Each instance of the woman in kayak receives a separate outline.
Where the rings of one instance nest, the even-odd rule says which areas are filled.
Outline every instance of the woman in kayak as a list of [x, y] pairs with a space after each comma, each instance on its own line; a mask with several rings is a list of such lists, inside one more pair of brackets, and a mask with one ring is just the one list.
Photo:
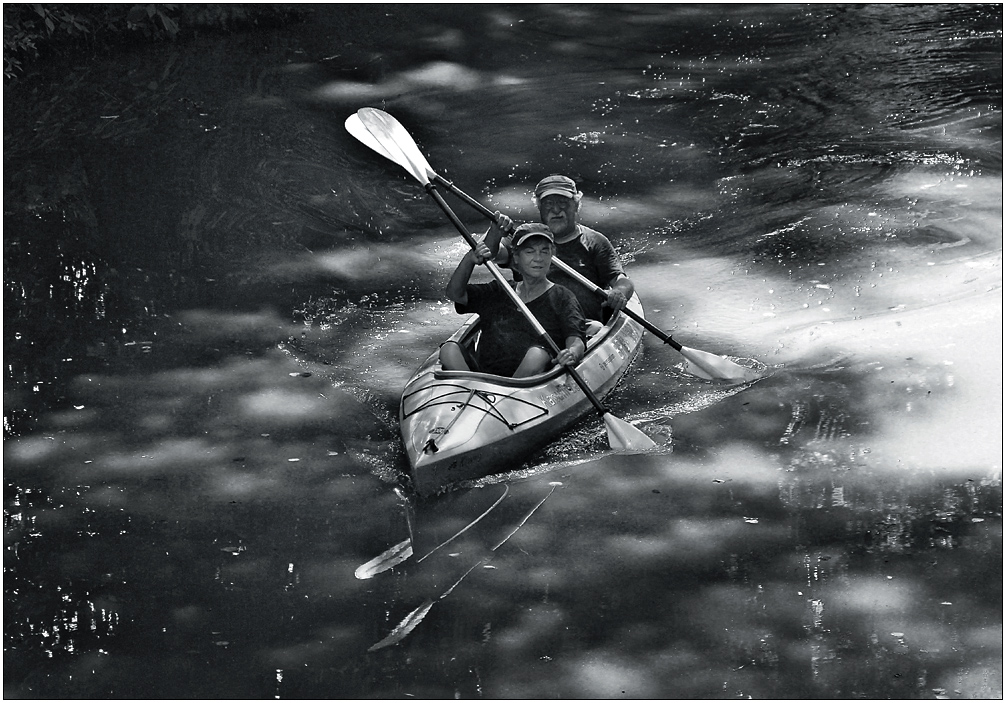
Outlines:
[[[459, 314], [478, 313], [481, 319], [481, 334], [477, 350], [474, 355], [456, 342], [448, 341], [441, 346], [440, 361], [445, 370], [469, 370], [505, 376], [524, 377], [544, 372], [552, 360], [545, 343], [496, 280], [483, 284], [470, 284], [469, 280], [475, 267], [493, 258], [488, 246], [482, 241], [476, 248], [466, 253], [448, 283], [446, 293]], [[554, 360], [555, 364], [574, 365], [582, 359], [585, 352], [585, 319], [575, 295], [566, 288], [548, 280], [547, 276], [555, 250], [554, 238], [548, 227], [541, 224], [526, 224], [514, 231], [511, 267], [521, 274], [523, 280], [513, 285], [517, 294], [561, 350]]]

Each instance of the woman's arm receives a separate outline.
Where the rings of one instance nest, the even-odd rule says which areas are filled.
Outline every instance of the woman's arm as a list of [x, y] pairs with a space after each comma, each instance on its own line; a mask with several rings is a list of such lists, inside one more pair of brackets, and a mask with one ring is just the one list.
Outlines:
[[501, 239], [514, 231], [512, 219], [496, 210], [496, 219], [487, 231], [483, 241], [485, 242], [489, 249], [491, 256], [499, 266], [507, 265], [509, 258], [509, 252], [507, 247], [500, 247]]
[[586, 323], [580, 306], [574, 294], [562, 286], [554, 286], [550, 291], [555, 291], [558, 299], [557, 313], [560, 318], [560, 323], [565, 340], [565, 348], [560, 351], [555, 358], [555, 363], [562, 365], [575, 365], [583, 359], [585, 352], [585, 341]]
[[575, 365], [583, 358], [585, 351], [585, 346], [583, 340], [578, 336], [570, 336], [565, 341], [566, 346], [555, 358], [555, 363], [562, 365]]
[[489, 249], [484, 242], [480, 242], [474, 250], [468, 251], [459, 263], [449, 281], [445, 291], [449, 300], [461, 305], [466, 305], [468, 301], [467, 285], [476, 265], [482, 264], [491, 257]]

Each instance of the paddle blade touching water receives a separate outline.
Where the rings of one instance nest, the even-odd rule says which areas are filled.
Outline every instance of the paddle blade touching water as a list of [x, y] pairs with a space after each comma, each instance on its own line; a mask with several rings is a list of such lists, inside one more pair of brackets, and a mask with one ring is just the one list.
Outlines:
[[744, 367], [724, 357], [712, 353], [680, 346], [676, 348], [686, 360], [684, 367], [688, 373], [707, 380], [726, 380], [736, 382], [754, 381], [762, 375], [755, 369]]
[[623, 451], [643, 451], [656, 447], [655, 441], [633, 425], [614, 416], [609, 413], [604, 413], [603, 418], [606, 427], [609, 444], [612, 449]]
[[640, 452], [655, 448], [656, 444], [653, 440], [640, 430], [631, 424], [608, 413], [602, 416], [605, 423], [609, 445], [613, 450]]

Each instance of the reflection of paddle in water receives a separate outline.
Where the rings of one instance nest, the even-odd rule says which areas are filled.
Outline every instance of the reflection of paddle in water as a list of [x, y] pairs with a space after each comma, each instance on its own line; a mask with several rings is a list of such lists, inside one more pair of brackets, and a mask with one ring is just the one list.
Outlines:
[[432, 549], [432, 550], [419, 559], [417, 563], [421, 562], [442, 547], [448, 544], [475, 525], [499, 505], [509, 492], [508, 484], [499, 498], [487, 509], [478, 517], [448, 539]]
[[[370, 647], [367, 651], [372, 652], [398, 643], [414, 630], [427, 615], [435, 603], [434, 599], [427, 599], [424, 603], [412, 611], [384, 638]], [[493, 553], [509, 540], [531, 517], [552, 494], [560, 482], [551, 482], [549, 491], [524, 517], [513, 530], [489, 550]], [[441, 600], [445, 598], [476, 568], [485, 564], [492, 559], [492, 554], [480, 559], [474, 564], [441, 595], [436, 600]], [[504, 491], [503, 495], [493, 506], [451, 539], [435, 548], [433, 552], [468, 529], [476, 522], [481, 519], [501, 501], [508, 491]]]
[[[413, 555], [412, 537], [411, 537], [393, 546], [378, 556], [357, 568], [354, 575], [359, 579], [368, 579], [403, 562]], [[417, 561], [419, 564], [435, 552], [453, 541], [474, 526], [499, 505], [509, 492], [509, 486], [504, 486], [504, 490], [498, 499], [478, 517], [452, 536], [435, 547]]]
[[428, 599], [418, 608], [413, 611], [395, 627], [389, 635], [370, 647], [367, 651], [372, 652], [397, 643], [409, 634], [425, 617], [434, 604], [434, 600]]
[[362, 580], [371, 578], [377, 574], [394, 567], [411, 557], [413, 553], [412, 540], [408, 538], [393, 546], [375, 558], [358, 567], [355, 572], [355, 577]]

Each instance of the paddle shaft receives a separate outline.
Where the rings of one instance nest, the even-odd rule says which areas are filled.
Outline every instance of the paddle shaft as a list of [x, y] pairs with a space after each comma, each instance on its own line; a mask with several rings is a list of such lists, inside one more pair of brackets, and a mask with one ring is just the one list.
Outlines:
[[[485, 264], [493, 276], [531, 324], [539, 336], [551, 350], [553, 356], [557, 355], [560, 349], [514, 290], [510, 286], [496, 264], [486, 260]], [[436, 189], [436, 185], [429, 181], [425, 186], [426, 191], [430, 194], [451, 222], [464, 238], [470, 247], [476, 248], [477, 242]], [[602, 404], [579, 374], [570, 366], [565, 366], [566, 371], [601, 415], [605, 415], [609, 412]]]
[[[649, 331], [680, 353], [682, 346], [661, 330], [634, 311], [627, 307], [623, 307], [621, 311], [645, 327]], [[558, 268], [602, 298], [606, 300], [608, 295], [602, 289], [564, 262], [553, 256], [553, 262]]]
[[[436, 174], [431, 174], [435, 180], [482, 214], [495, 222], [496, 214], [457, 187], [451, 182]], [[607, 300], [607, 295], [602, 288], [583, 276], [578, 272], [557, 257], [553, 257], [553, 263], [559, 269], [603, 299]], [[680, 352], [683, 347], [661, 330], [634, 311], [626, 307], [622, 311], [645, 327], [649, 331], [676, 350]]]

